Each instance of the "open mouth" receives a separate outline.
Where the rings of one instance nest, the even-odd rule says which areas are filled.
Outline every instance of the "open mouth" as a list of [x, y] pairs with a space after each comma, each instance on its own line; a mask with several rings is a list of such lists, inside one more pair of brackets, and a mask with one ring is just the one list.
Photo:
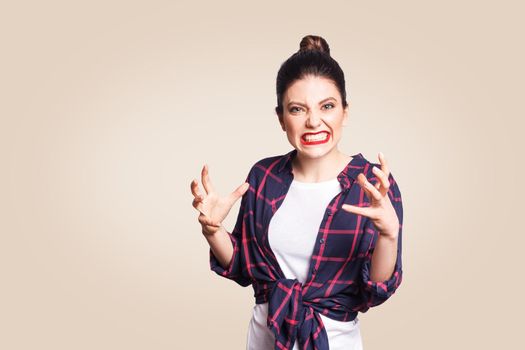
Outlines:
[[324, 131], [313, 134], [311, 133], [302, 134], [301, 139], [302, 144], [307, 145], [315, 145], [324, 143], [328, 142], [328, 141], [330, 137], [330, 133], [326, 132], [327, 131]]

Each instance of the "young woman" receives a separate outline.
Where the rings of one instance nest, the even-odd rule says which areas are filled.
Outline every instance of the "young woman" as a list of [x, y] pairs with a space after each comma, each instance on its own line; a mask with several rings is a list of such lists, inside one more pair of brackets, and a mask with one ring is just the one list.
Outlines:
[[[357, 314], [384, 302], [395, 292], [402, 279], [401, 245], [403, 212], [400, 192], [383, 154], [379, 153], [379, 164], [368, 162], [360, 152], [349, 157], [337, 148], [348, 119], [344, 74], [336, 61], [330, 56], [329, 47], [323, 38], [310, 35], [302, 39], [299, 51], [282, 64], [277, 76], [277, 115], [281, 126], [294, 150], [285, 154], [261, 159], [252, 166], [245, 182], [228, 196], [220, 197], [212, 184], [206, 164], [202, 170], [203, 193], [196, 179], [192, 181], [193, 206], [200, 212], [198, 220], [202, 226], [202, 231], [210, 246], [210, 267], [214, 272], [243, 286], [252, 285], [256, 303], [248, 329], [247, 350], [292, 349], [344, 350], [363, 349]], [[236, 201], [242, 197], [235, 227], [230, 234], [221, 224]]]

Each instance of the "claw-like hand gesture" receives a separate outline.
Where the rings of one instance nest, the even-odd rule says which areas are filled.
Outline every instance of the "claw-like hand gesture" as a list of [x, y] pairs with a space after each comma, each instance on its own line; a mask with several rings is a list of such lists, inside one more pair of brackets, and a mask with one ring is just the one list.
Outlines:
[[367, 180], [366, 176], [362, 173], [358, 175], [358, 182], [365, 192], [371, 204], [367, 207], [361, 207], [345, 204], [342, 205], [342, 209], [352, 213], [365, 216], [370, 218], [380, 234], [392, 238], [397, 238], [399, 227], [399, 221], [395, 210], [388, 195], [390, 184], [388, 179], [390, 172], [385, 157], [380, 151], [378, 157], [381, 165], [381, 169], [374, 166], [372, 170], [378, 179], [377, 184], [373, 185]]
[[220, 197], [214, 188], [209, 176], [207, 165], [204, 165], [201, 174], [201, 178], [205, 193], [200, 192], [198, 183], [195, 178], [191, 183], [191, 191], [194, 196], [193, 205], [200, 213], [198, 219], [202, 226], [202, 232], [206, 235], [211, 235], [218, 231], [233, 205], [249, 188], [249, 183], [245, 182], [229, 195], [224, 197]]

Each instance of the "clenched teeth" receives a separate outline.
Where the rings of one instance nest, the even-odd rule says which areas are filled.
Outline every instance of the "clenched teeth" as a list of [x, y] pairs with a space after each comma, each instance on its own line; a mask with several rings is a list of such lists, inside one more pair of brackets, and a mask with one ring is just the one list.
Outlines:
[[324, 132], [319, 134], [313, 135], [307, 135], [302, 138], [308, 142], [324, 140], [328, 137], [328, 133]]

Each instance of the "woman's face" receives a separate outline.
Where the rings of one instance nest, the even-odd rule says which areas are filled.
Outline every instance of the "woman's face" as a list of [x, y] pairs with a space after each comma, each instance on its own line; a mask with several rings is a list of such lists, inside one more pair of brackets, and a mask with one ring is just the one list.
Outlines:
[[294, 82], [285, 92], [283, 98], [283, 116], [279, 118], [282, 129], [286, 132], [288, 140], [301, 156], [309, 158], [319, 158], [336, 151], [342, 133], [342, 127], [346, 125], [348, 118], [348, 106], [343, 108], [341, 96], [335, 84], [329, 79], [321, 77], [308, 76]]

